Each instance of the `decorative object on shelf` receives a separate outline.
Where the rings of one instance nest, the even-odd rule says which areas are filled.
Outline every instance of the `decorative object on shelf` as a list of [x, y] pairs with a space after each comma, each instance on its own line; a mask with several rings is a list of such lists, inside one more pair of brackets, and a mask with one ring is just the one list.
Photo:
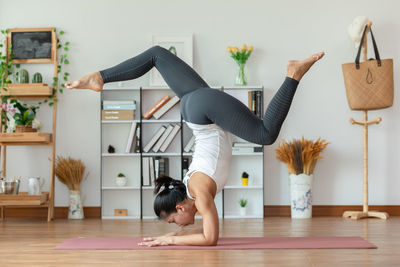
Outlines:
[[245, 69], [245, 65], [247, 61], [253, 50], [253, 46], [247, 47], [246, 44], [243, 44], [241, 49], [240, 50], [236, 47], [232, 47], [228, 46], [227, 48], [227, 52], [231, 54], [231, 57], [235, 60], [238, 65], [238, 73], [236, 77], [235, 84], [236, 85], [247, 85], [247, 81], [244, 70]]
[[[184, 61], [190, 66], [193, 67], [193, 39], [191, 35], [186, 36], [152, 36], [152, 45], [154, 46], [158, 45], [168, 50], [172, 53], [177, 56]], [[154, 67], [150, 72], [150, 86], [165, 86], [167, 85], [161, 75]]]
[[16, 82], [19, 83], [29, 83], [29, 74], [27, 70], [25, 69], [20, 69], [16, 74]]
[[312, 189], [313, 173], [318, 159], [322, 158], [320, 154], [328, 144], [325, 139], [318, 138], [314, 143], [312, 140], [306, 140], [303, 136], [301, 140], [294, 140], [288, 143], [284, 139], [275, 151], [277, 156], [277, 159], [285, 163], [288, 169], [291, 194], [291, 218], [311, 218], [312, 214]]
[[45, 182], [45, 180], [41, 177], [32, 177], [28, 178], [28, 194], [31, 195], [40, 195], [42, 191], [43, 186]]
[[35, 119], [36, 113], [37, 106], [32, 106], [30, 107], [25, 104], [23, 105], [16, 100], [17, 99], [13, 99], [9, 102], [12, 103], [14, 108], [15, 108], [20, 112], [15, 112], [13, 116], [13, 117], [15, 121], [15, 132], [35, 132], [38, 130], [33, 128], [32, 127], [32, 121]]
[[42, 76], [41, 74], [37, 72], [37, 73], [34, 74], [32, 79], [32, 83], [42, 83]]
[[55, 173], [59, 180], [67, 186], [70, 191], [70, 197], [69, 208], [68, 219], [84, 219], [83, 206], [83, 202], [81, 198], [80, 189], [80, 185], [82, 180], [87, 178], [88, 173], [84, 178], [85, 168], [86, 168], [84, 164], [80, 159], [78, 160], [72, 159], [71, 157], [65, 158], [58, 155], [56, 159], [56, 164]]
[[19, 190], [21, 178], [19, 175], [17, 178], [13, 177], [12, 178], [11, 180], [3, 179], [5, 178], [0, 179], [0, 194], [12, 194], [17, 195], [19, 192]]
[[248, 186], [249, 176], [250, 175], [246, 172], [243, 172], [242, 175], [241, 182], [242, 180], [242, 185], [244, 186]]
[[113, 154], [111, 153], [115, 153], [115, 148], [111, 145], [109, 145], [108, 148], [108, 153]]
[[239, 201], [240, 207], [240, 216], [245, 216], [246, 214], [248, 200], [243, 198], [242, 197]]
[[41, 121], [39, 119], [35, 118], [32, 122], [32, 128], [37, 129], [37, 130], [41, 129], [43, 125]]
[[114, 216], [127, 216], [127, 209], [114, 209]]
[[116, 185], [122, 187], [126, 185], [127, 184], [127, 180], [126, 176], [122, 173], [119, 173], [117, 177], [116, 178]]

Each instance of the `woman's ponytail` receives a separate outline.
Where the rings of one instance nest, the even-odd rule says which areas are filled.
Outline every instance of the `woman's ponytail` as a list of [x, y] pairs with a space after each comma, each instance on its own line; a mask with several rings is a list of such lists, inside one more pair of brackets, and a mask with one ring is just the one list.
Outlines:
[[155, 213], [159, 219], [163, 219], [167, 217], [172, 213], [177, 212], [176, 208], [176, 204], [177, 204], [185, 200], [186, 196], [186, 187], [182, 181], [176, 180], [168, 176], [162, 175], [155, 180], [155, 185], [154, 194], [156, 194], [156, 197], [154, 201], [154, 209]]

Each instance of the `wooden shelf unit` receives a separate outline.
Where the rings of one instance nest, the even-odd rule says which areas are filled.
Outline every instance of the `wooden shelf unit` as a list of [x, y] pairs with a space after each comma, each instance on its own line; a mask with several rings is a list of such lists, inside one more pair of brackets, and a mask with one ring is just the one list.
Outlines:
[[[23, 192], [17, 195], [0, 195], [0, 219], [5, 220], [5, 210], [7, 206], [20, 207], [24, 206], [37, 207], [47, 207], [48, 212], [47, 221], [54, 219], [55, 169], [55, 158], [57, 102], [54, 102], [52, 109], [52, 133], [46, 133], [39, 132], [29, 133], [5, 133], [5, 126], [0, 124], [1, 131], [0, 136], [1, 177], [6, 177], [6, 156], [7, 146], [17, 146], [47, 145], [51, 147], [51, 159], [49, 183], [50, 187], [48, 192], [44, 192], [40, 195], [34, 196], [30, 196]], [[21, 100], [42, 99], [46, 99], [53, 94], [53, 89], [48, 85], [41, 83], [36, 83], [32, 84], [9, 84], [7, 91], [0, 89], [0, 96], [10, 96], [9, 98]], [[18, 63], [23, 64], [49, 63], [53, 64], [53, 77], [58, 77], [57, 44], [57, 37], [55, 32], [55, 28], [33, 28], [29, 29], [9, 29], [5, 42], [5, 52], [11, 44], [11, 35], [13, 32], [30, 31], [51, 31], [52, 35], [52, 54], [51, 59], [39, 59], [13, 60], [14, 64]], [[54, 94], [54, 98], [57, 98], [57, 90]]]

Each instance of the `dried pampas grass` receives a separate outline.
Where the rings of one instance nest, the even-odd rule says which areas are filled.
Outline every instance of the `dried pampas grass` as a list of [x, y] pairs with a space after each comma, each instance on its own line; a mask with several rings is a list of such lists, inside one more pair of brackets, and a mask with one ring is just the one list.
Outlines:
[[275, 151], [276, 153], [277, 159], [285, 163], [287, 167], [290, 174], [299, 174], [304, 173], [309, 175], [313, 173], [318, 159], [323, 157], [319, 155], [329, 143], [324, 139], [319, 138], [314, 142], [311, 140], [306, 140], [303, 136], [301, 140], [294, 140], [288, 143], [284, 140], [278, 147]]
[[67, 186], [69, 190], [73, 190], [80, 191], [80, 185], [82, 180], [87, 178], [88, 174], [84, 177], [85, 169], [86, 168], [84, 164], [80, 159], [76, 160], [70, 157], [66, 158], [57, 155], [56, 162], [55, 173], [59, 180]]

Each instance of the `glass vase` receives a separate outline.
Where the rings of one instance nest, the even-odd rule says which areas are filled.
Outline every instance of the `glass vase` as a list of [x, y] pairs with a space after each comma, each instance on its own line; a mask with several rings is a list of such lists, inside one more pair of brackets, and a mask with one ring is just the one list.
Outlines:
[[238, 71], [235, 82], [235, 85], [239, 85], [243, 86], [247, 85], [247, 79], [245, 75], [244, 68], [245, 70], [245, 63], [239, 62], [237, 62], [238, 66]]

